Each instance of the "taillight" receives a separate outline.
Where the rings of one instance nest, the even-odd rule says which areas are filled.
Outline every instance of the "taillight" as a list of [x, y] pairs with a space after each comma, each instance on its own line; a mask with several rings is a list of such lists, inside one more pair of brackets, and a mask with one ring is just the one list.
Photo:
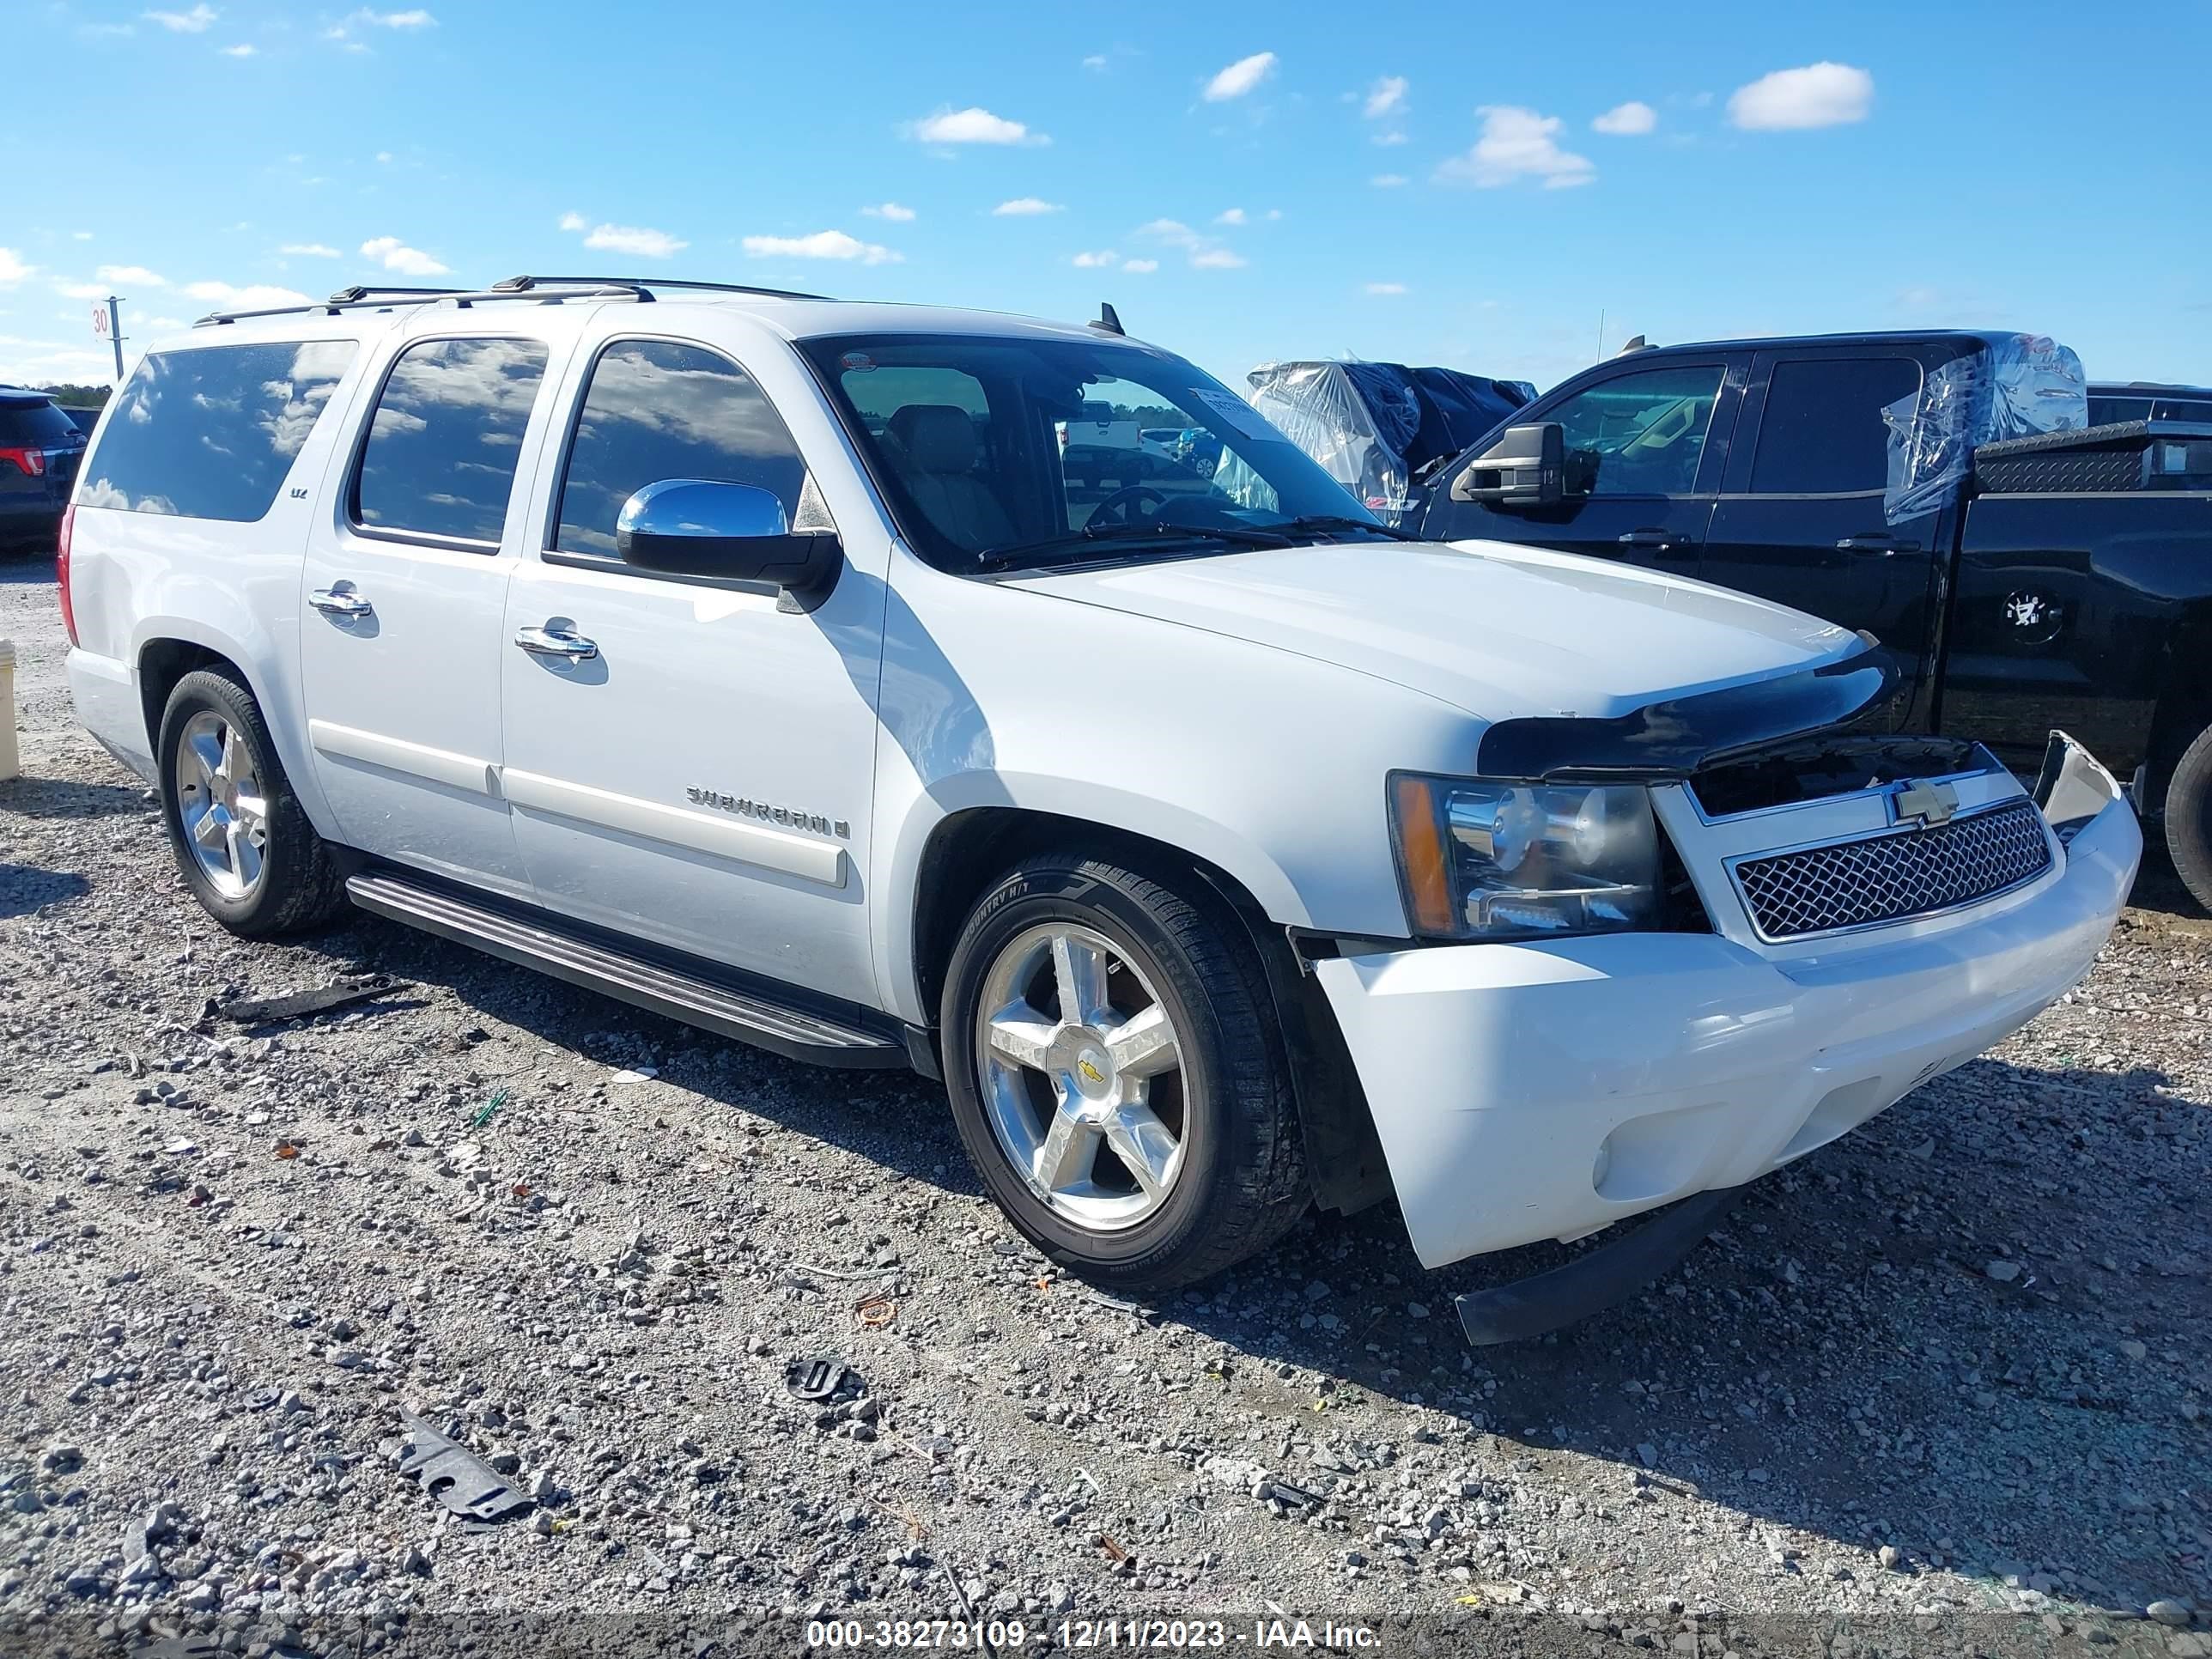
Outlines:
[[46, 471], [46, 454], [42, 448], [18, 447], [0, 447], [0, 462], [12, 462], [22, 473], [33, 477], [44, 476]]
[[73, 502], [64, 509], [59, 525], [57, 550], [57, 576], [59, 605], [67, 638], [71, 647], [79, 646], [79, 637], [74, 617], [70, 581], [70, 550], [75, 510]]

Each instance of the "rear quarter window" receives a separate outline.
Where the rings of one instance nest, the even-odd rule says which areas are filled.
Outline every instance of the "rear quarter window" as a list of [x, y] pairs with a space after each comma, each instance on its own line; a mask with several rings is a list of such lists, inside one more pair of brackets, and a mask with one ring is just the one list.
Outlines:
[[42, 447], [67, 446], [77, 442], [77, 429], [65, 413], [52, 402], [0, 401], [0, 447]]
[[267, 512], [359, 348], [353, 340], [211, 347], [149, 355], [117, 398], [116, 408], [84, 467], [76, 501], [83, 505], [220, 521], [253, 522]]

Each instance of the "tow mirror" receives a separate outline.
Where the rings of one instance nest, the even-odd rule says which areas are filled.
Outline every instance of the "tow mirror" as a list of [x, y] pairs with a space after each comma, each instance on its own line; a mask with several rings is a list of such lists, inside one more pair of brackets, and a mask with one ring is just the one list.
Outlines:
[[750, 484], [673, 478], [648, 485], [629, 497], [617, 520], [617, 550], [625, 563], [640, 569], [671, 575], [773, 584], [808, 605], [828, 593], [842, 566], [842, 545], [834, 532], [792, 532], [781, 501], [772, 492]]
[[1510, 426], [1490, 448], [1473, 460], [1455, 479], [1449, 490], [1452, 500], [1481, 503], [1504, 509], [1537, 508], [1559, 505], [1565, 498], [1565, 449], [1562, 427], [1555, 422]]

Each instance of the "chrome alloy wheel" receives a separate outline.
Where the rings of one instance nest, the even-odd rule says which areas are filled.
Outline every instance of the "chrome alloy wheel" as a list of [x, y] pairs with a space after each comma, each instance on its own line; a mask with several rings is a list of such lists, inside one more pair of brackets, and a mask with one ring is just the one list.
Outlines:
[[216, 711], [203, 708], [184, 726], [173, 761], [178, 811], [184, 839], [208, 883], [220, 896], [234, 901], [251, 896], [262, 878], [267, 836], [267, 806], [246, 741]]
[[998, 1143], [1036, 1198], [1066, 1222], [1093, 1231], [1120, 1231], [1146, 1219], [1165, 1202], [1182, 1170], [1185, 1095], [1181, 1041], [1164, 1005], [1138, 967], [1102, 933], [1074, 923], [1054, 921], [1030, 927], [1008, 942], [995, 959], [981, 988], [975, 1042], [983, 1100]]

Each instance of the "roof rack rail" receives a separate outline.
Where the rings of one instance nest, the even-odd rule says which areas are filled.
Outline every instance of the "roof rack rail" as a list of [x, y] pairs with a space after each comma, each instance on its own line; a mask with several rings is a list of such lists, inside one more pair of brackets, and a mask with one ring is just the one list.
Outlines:
[[356, 304], [374, 298], [422, 298], [463, 293], [467, 290], [448, 288], [393, 287], [353, 285], [335, 291], [325, 303], [332, 306]]
[[599, 283], [646, 289], [668, 288], [720, 292], [793, 300], [821, 301], [831, 298], [823, 295], [751, 285], [655, 276], [643, 277], [621, 276], [518, 276], [495, 284], [496, 289], [526, 292], [541, 285]]
[[530, 284], [520, 289], [503, 283], [489, 289], [352, 289], [341, 290], [325, 301], [251, 310], [212, 313], [197, 320], [194, 326], [221, 325], [253, 319], [318, 312], [334, 317], [350, 308], [373, 308], [396, 304], [449, 301], [463, 309], [481, 302], [524, 301], [550, 305], [578, 298], [626, 299], [649, 304], [655, 296], [641, 283], [617, 281], [551, 279], [521, 279]]

